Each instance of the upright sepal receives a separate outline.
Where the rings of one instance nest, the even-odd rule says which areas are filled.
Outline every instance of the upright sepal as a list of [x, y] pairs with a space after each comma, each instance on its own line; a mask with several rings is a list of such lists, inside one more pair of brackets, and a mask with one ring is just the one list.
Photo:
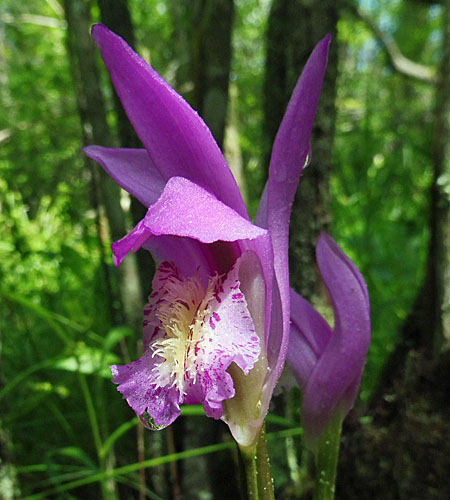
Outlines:
[[92, 34], [95, 42], [99, 47], [117, 93], [129, 118], [146, 149], [153, 164], [165, 180], [175, 176], [185, 177], [211, 191], [219, 199], [231, 207], [244, 217], [248, 218], [247, 211], [235, 180], [222, 154], [206, 124], [182, 97], [145, 61], [129, 47], [123, 39], [101, 24], [93, 25]]

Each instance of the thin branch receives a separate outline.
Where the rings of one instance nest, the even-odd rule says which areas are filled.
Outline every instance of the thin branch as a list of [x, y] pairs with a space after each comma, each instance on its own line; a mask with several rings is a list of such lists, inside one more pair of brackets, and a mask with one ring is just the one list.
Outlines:
[[361, 19], [368, 27], [382, 44], [388, 55], [391, 63], [395, 70], [407, 76], [429, 83], [435, 84], [437, 80], [436, 70], [432, 67], [417, 63], [407, 58], [402, 54], [395, 41], [391, 36], [383, 31], [373, 20], [369, 15], [358, 7], [352, 1], [344, 1], [344, 5], [357, 17]]
[[53, 28], [66, 29], [67, 25], [66, 21], [54, 17], [38, 15], [30, 14], [23, 14], [15, 16], [7, 13], [5, 13], [0, 16], [0, 21], [6, 24], [25, 23], [33, 24]]

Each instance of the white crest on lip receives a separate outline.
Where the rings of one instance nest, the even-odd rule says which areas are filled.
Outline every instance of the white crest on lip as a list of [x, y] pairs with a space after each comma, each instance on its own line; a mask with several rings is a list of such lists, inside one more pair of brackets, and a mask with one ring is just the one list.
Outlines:
[[185, 394], [185, 384], [188, 379], [195, 384], [197, 376], [196, 359], [205, 349], [200, 347], [209, 339], [210, 326], [205, 324], [204, 320], [209, 311], [209, 304], [215, 295], [214, 291], [219, 278], [218, 274], [210, 279], [206, 292], [198, 277], [194, 276], [186, 278], [170, 275], [164, 284], [164, 293], [157, 306], [156, 316], [160, 321], [165, 333], [165, 337], [155, 340], [150, 346], [153, 351], [153, 356], [159, 356], [163, 360], [153, 368], [157, 372], [156, 383], [160, 386], [175, 386], [181, 394]]

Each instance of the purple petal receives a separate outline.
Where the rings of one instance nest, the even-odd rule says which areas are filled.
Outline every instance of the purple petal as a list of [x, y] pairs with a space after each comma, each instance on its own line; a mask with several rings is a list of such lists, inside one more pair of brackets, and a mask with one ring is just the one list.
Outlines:
[[124, 189], [139, 200], [146, 208], [156, 202], [160, 195], [165, 185], [165, 181], [152, 163], [145, 149], [129, 149], [107, 148], [99, 146], [87, 146], [82, 151], [89, 157], [101, 165], [108, 174]]
[[221, 202], [214, 196], [199, 186], [186, 179], [179, 177], [174, 177], [168, 181], [161, 196], [155, 204], [149, 207], [147, 214], [127, 236], [112, 245], [116, 266], [120, 263], [131, 249], [134, 253], [147, 241], [150, 236], [171, 235], [193, 238], [203, 243], [212, 243], [218, 241], [225, 241], [230, 242], [245, 239], [254, 239], [266, 234], [265, 230], [253, 225], [228, 206]]
[[309, 142], [327, 64], [328, 50], [332, 35], [328, 35], [318, 43], [308, 60], [294, 90], [276, 137], [273, 147], [269, 175], [269, 215], [274, 209], [279, 213], [290, 212], [290, 204], [294, 197], [301, 172], [307, 161], [309, 150]]
[[165, 427], [171, 424], [180, 415], [179, 398], [179, 392], [174, 388], [163, 388], [156, 385], [155, 382], [156, 375], [153, 369], [160, 358], [152, 355], [152, 351], [149, 351], [141, 357], [128, 365], [113, 365], [110, 367], [113, 375], [113, 382], [118, 384], [118, 389], [123, 395], [136, 414], [140, 416], [148, 414], [149, 417], [141, 419], [148, 428]]
[[291, 291], [291, 328], [287, 361], [291, 367], [298, 382], [303, 391], [305, 389], [310, 376], [317, 362], [325, 348], [332, 334], [332, 330], [325, 320], [313, 307], [309, 302], [292, 290]]
[[364, 295], [366, 302], [367, 309], [370, 310], [370, 305], [368, 289], [364, 279], [360, 271], [353, 262], [343, 251], [340, 247], [331, 236], [324, 232], [319, 236], [317, 251], [319, 252], [322, 247], [326, 244], [328, 248], [345, 261], [349, 269], [354, 275], [354, 276], [358, 281], [361, 289]]
[[144, 243], [143, 247], [151, 253], [157, 266], [166, 260], [175, 262], [181, 274], [185, 276], [190, 276], [198, 272], [205, 277], [209, 277], [216, 271], [216, 267], [209, 262], [209, 245], [205, 245], [198, 241], [190, 238], [180, 238], [177, 236], [150, 236], [148, 240]]
[[263, 205], [258, 212], [258, 223], [269, 229], [271, 235], [274, 254], [274, 268], [276, 281], [273, 289], [272, 322], [267, 345], [269, 366], [272, 370], [265, 385], [264, 399], [270, 399], [275, 385], [283, 369], [287, 352], [290, 326], [289, 302], [290, 298], [288, 260], [289, 223], [291, 208], [300, 175], [306, 162], [309, 149], [309, 141], [326, 67], [329, 43], [332, 37], [326, 36], [315, 48], [307, 62], [294, 91], [279, 129], [274, 143], [270, 165], [267, 189], [267, 195], [263, 197]]
[[239, 258], [222, 283], [216, 285], [214, 298], [208, 303], [208, 312], [204, 318], [203, 327], [206, 333], [206, 340], [198, 344], [198, 350], [194, 366], [197, 374], [198, 382], [202, 389], [202, 400], [206, 415], [216, 418], [221, 418], [223, 414], [222, 402], [231, 398], [235, 395], [234, 381], [227, 370], [233, 362], [246, 376], [252, 369], [259, 358], [261, 350], [259, 337], [243, 291], [239, 276], [241, 264], [246, 265], [250, 262], [246, 253]]
[[322, 354], [332, 334], [332, 330], [328, 323], [314, 308], [311, 304], [293, 290], [291, 288], [291, 316], [292, 324], [299, 330], [304, 342], [308, 344], [317, 358]]
[[246, 208], [234, 178], [221, 152], [204, 122], [182, 97], [175, 92], [160, 75], [128, 46], [125, 41], [103, 25], [97, 24], [91, 30], [95, 42], [101, 50], [102, 56], [109, 71], [117, 93], [133, 126], [148, 152], [152, 162], [165, 180], [175, 176], [185, 177], [211, 191], [217, 198], [237, 211], [241, 216], [248, 218]]
[[322, 234], [319, 239], [317, 247], [317, 259], [322, 276], [329, 292], [335, 313], [335, 327], [332, 335], [317, 363], [307, 385], [303, 401], [302, 418], [306, 437], [310, 446], [314, 448], [317, 439], [330, 420], [335, 410], [339, 409], [345, 415], [353, 404], [359, 385], [370, 341], [371, 331], [367, 288], [360, 273], [354, 264], [343, 252], [330, 236]]

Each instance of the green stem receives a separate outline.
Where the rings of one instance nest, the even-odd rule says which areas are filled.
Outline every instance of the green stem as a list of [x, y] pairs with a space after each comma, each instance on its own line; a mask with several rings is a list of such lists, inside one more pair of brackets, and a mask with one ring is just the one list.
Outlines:
[[248, 500], [274, 500], [274, 491], [266, 440], [265, 425], [263, 425], [259, 434], [256, 444], [248, 447], [240, 447], [240, 449], [245, 475], [247, 490]]
[[338, 411], [323, 433], [319, 440], [318, 449], [316, 453], [316, 475], [314, 495], [313, 500], [334, 500], [336, 475], [339, 453], [342, 423], [343, 417]]
[[[105, 458], [102, 454], [103, 446], [98, 423], [96, 412], [86, 379], [85, 375], [79, 371], [78, 376], [82, 392], [86, 405], [90, 424], [98, 457], [100, 470], [105, 473], [106, 468], [105, 466], [106, 462]], [[102, 499], [108, 499], [108, 489], [106, 479], [101, 479]]]

